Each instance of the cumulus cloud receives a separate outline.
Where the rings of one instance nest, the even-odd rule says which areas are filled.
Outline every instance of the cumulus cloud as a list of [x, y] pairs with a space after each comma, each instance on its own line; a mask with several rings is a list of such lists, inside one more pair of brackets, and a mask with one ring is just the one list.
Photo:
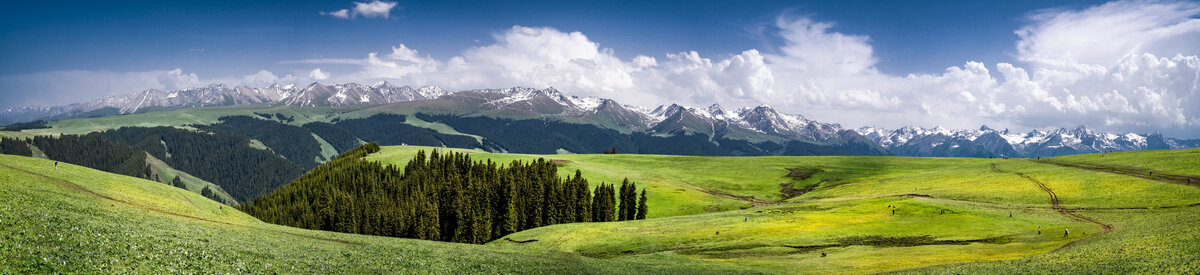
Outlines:
[[314, 80], [324, 80], [329, 78], [329, 74], [324, 72], [319, 68], [318, 68], [309, 72], [309, 78], [313, 79]]
[[852, 35], [829, 31], [834, 24], [827, 22], [818, 22], [806, 17], [793, 17], [784, 15], [777, 18], [775, 26], [782, 30], [777, 34], [787, 42], [780, 48], [781, 54], [769, 56], [773, 65], [779, 67], [800, 70], [810, 74], [820, 73], [841, 74], [851, 74], [864, 73], [874, 69], [874, 65], [877, 61], [873, 54], [873, 48], [869, 43], [869, 37], [860, 35]]
[[[770, 104], [783, 111], [853, 127], [871, 125], [892, 128], [911, 125], [974, 128], [981, 124], [1018, 130], [1083, 125], [1107, 131], [1162, 132], [1200, 138], [1200, 40], [1199, 5], [1185, 2], [1119, 1], [1093, 7], [1037, 11], [1029, 16], [1028, 24], [1016, 30], [1015, 62], [991, 64], [972, 62], [951, 66], [939, 73], [894, 75], [879, 72], [870, 36], [837, 32], [834, 22], [823, 22], [800, 16], [783, 15], [771, 22], [782, 44], [765, 50], [750, 49], [734, 54], [715, 56], [689, 51], [637, 56], [624, 60], [584, 34], [545, 27], [514, 26], [492, 34], [495, 42], [466, 49], [451, 58], [437, 59], [401, 44], [383, 52], [371, 52], [360, 58], [329, 58], [286, 61], [281, 63], [302, 66], [332, 64], [332, 72], [310, 67], [281, 78], [265, 71], [236, 79], [214, 79], [228, 83], [305, 82], [309, 81], [370, 83], [381, 79], [413, 86], [438, 85], [449, 90], [522, 86], [539, 88], [554, 87], [574, 95], [612, 98], [623, 103], [651, 107], [658, 104], [681, 103], [691, 105], [720, 104], [731, 107]], [[93, 87], [104, 87], [111, 78], [125, 79], [115, 91], [179, 87], [207, 82], [177, 70], [139, 73], [75, 72], [71, 81], [84, 81]], [[345, 16], [382, 17], [395, 6], [372, 7], [377, 1], [346, 9]], [[0, 84], [35, 81], [36, 76], [0, 77]]]
[[1163, 56], [1200, 54], [1200, 19], [1195, 18], [1200, 14], [1200, 4], [1191, 2], [1131, 1], [1117, 1], [1080, 10], [1061, 10], [1055, 9], [1036, 12], [1028, 18], [1033, 23], [1014, 31], [1020, 38], [1017, 47], [1020, 59], [1040, 66], [1051, 65], [1089, 65], [1112, 66], [1128, 56], [1148, 53]]
[[1198, 116], [1197, 88], [1200, 84], [1200, 61], [1196, 56], [1194, 16], [1200, 12], [1195, 4], [1170, 2], [1116, 2], [1078, 10], [1043, 10], [1030, 15], [1029, 25], [1018, 29], [1017, 59], [1025, 64], [968, 62], [935, 74], [889, 75], [876, 70], [877, 59], [869, 36], [836, 32], [834, 23], [817, 21], [807, 17], [784, 15], [772, 22], [782, 43], [768, 55], [753, 48], [734, 55], [713, 57], [694, 51], [667, 53], [659, 57], [639, 55], [625, 61], [581, 32], [564, 32], [553, 28], [516, 26], [494, 34], [495, 43], [464, 50], [460, 55], [444, 60], [436, 60], [402, 44], [387, 54], [369, 53], [365, 59], [333, 59], [301, 61], [297, 63], [360, 64], [360, 69], [334, 78], [342, 82], [387, 80], [414, 85], [440, 85], [449, 89], [491, 88], [516, 86], [555, 87], [571, 94], [612, 98], [625, 103], [650, 106], [675, 102], [694, 105], [718, 103], [728, 106], [770, 104], [787, 112], [801, 113], [811, 118], [853, 126], [872, 125], [890, 127], [912, 125], [972, 128], [982, 124], [1020, 129], [1085, 125], [1105, 130], [1150, 132], [1159, 130], [1196, 135]]
[[352, 19], [360, 16], [366, 18], [390, 18], [390, 12], [394, 9], [398, 9], [398, 2], [392, 2], [376, 0], [372, 0], [371, 2], [354, 2], [354, 7], [350, 9], [342, 9], [330, 12], [323, 11], [319, 14], [341, 19]]

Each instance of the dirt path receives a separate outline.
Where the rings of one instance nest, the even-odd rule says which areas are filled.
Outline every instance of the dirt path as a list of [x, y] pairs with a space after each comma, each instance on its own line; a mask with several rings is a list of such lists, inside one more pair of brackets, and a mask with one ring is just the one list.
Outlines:
[[1067, 162], [1059, 160], [1044, 159], [1042, 160], [1030, 160], [1039, 163], [1050, 164], [1064, 167], [1088, 170], [1129, 176], [1162, 182], [1176, 184], [1187, 185], [1195, 187], [1200, 187], [1200, 176], [1173, 174], [1142, 168], [1105, 165], [1087, 163]]
[[361, 243], [304, 235], [276, 230], [262, 228], [213, 220], [165, 211], [123, 201], [89, 191], [74, 183], [51, 177], [4, 164], [0, 164], [0, 166], [16, 171], [38, 177], [51, 181], [62, 187], [85, 194], [86, 195], [148, 211], [178, 217], [212, 223], [256, 229], [261, 230], [304, 238], [355, 245], [362, 245]]
[[1053, 209], [1063, 215], [1082, 221], [1094, 224], [1101, 227], [1104, 231], [1103, 233], [1090, 236], [1084, 238], [1068, 244], [1055, 250], [1056, 251], [1073, 245], [1073, 244], [1086, 239], [1112, 232], [1113, 228], [1112, 226], [1101, 222], [1090, 217], [1084, 216], [1074, 212], [1074, 211], [1061, 207], [1059, 198], [1056, 193], [1043, 182], [1024, 173], [1012, 171], [1005, 171], [1000, 169], [993, 163], [990, 164], [992, 171], [1000, 173], [1010, 173], [1021, 177], [1035, 184], [1040, 189], [1049, 195], [1051, 204]]

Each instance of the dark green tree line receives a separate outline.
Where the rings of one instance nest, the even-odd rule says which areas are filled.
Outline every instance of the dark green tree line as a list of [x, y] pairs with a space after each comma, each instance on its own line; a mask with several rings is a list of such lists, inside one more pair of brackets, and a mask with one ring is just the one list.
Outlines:
[[565, 178], [558, 177], [556, 165], [543, 159], [527, 162], [516, 161], [503, 165], [489, 161], [473, 161], [468, 155], [460, 153], [420, 152], [402, 168], [361, 159], [380, 149], [376, 143], [368, 143], [345, 153], [295, 180], [272, 193], [240, 206], [242, 210], [267, 222], [312, 229], [468, 243], [484, 243], [514, 232], [541, 226], [564, 223], [613, 220], [616, 203], [612, 185], [599, 184], [593, 193], [579, 171]]
[[19, 139], [13, 138], [4, 137], [0, 139], [0, 154], [18, 155], [25, 156], [32, 156], [33, 152], [29, 147], [27, 143]]
[[153, 180], [157, 181], [147, 161], [147, 153], [140, 149], [123, 143], [112, 141], [102, 138], [100, 134], [92, 133], [85, 135], [61, 135], [57, 137], [47, 136], [37, 136], [31, 139], [26, 139], [26, 143], [35, 146], [45, 154], [48, 159], [65, 162], [113, 173]]

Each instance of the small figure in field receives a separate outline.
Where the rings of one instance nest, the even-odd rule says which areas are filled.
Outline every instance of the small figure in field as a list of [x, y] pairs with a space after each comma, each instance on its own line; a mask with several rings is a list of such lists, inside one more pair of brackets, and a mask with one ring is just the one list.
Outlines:
[[54, 164], [55, 169], [59, 168], [58, 167], [58, 161], [55, 161]]
[[821, 257], [826, 257], [827, 254], [824, 252], [822, 252], [821, 255]]
[[940, 215], [941, 214], [945, 214], [945, 209], [943, 208], [942, 207]]
[[1009, 214], [1009, 218], [1012, 218], [1012, 213], [1010, 210]]
[[1037, 230], [1037, 234], [1040, 235], [1041, 235], [1041, 230], [1040, 225]]
[[891, 210], [893, 217], [895, 214], [895, 209], [893, 209]]
[[744, 217], [744, 222], [748, 221], [748, 217]]
[[719, 231], [716, 231], [715, 235], [719, 235]]
[[1068, 229], [1064, 229], [1064, 237], [1068, 236], [1069, 235], [1069, 231]]

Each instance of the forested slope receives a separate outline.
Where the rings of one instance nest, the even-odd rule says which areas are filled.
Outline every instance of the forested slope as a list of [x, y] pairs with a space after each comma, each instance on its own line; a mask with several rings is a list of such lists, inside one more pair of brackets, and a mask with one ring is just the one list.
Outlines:
[[592, 191], [587, 181], [577, 173], [574, 177], [558, 178], [556, 164], [542, 159], [527, 163], [516, 161], [504, 166], [491, 162], [478, 162], [461, 153], [420, 152], [402, 168], [363, 159], [366, 155], [380, 151], [376, 143], [368, 143], [322, 165], [272, 193], [240, 206], [241, 210], [268, 222], [311, 229], [469, 243], [484, 243], [521, 230], [560, 223], [643, 219], [647, 213], [645, 195], [638, 205], [635, 184], [626, 181], [621, 186], [620, 206], [617, 202], [616, 191], [613, 185], [599, 184]]
[[269, 151], [252, 148], [248, 138], [218, 130], [207, 132], [200, 132], [170, 127], [123, 127], [119, 129], [105, 131], [99, 134], [105, 138], [130, 144], [142, 149], [168, 164], [172, 167], [221, 186], [240, 202], [248, 201], [260, 195], [265, 194], [301, 175], [304, 171], [303, 167]]

